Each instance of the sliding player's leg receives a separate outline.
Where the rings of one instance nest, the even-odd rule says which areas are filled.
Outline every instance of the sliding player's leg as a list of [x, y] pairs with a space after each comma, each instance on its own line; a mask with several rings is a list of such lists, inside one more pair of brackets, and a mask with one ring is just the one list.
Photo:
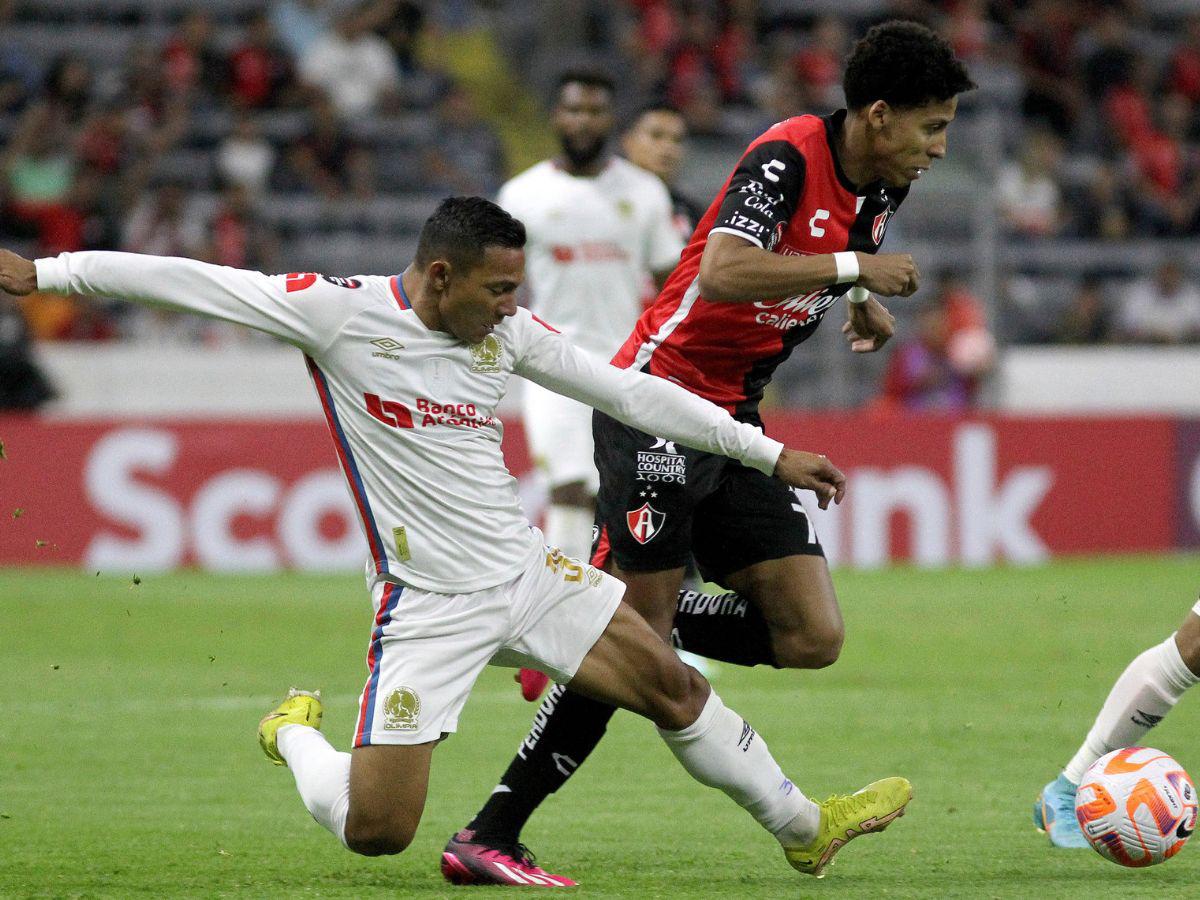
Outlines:
[[[912, 793], [904, 778], [884, 779], [851, 796], [833, 798], [821, 805], [812, 802], [783, 774], [763, 740], [746, 721], [726, 707], [700, 674], [684, 664], [648, 623], [627, 604], [613, 601], [619, 596], [619, 582], [594, 570], [587, 570], [588, 585], [558, 589], [571, 595], [568, 601], [540, 611], [536, 621], [507, 645], [523, 660], [537, 659], [542, 669], [568, 684], [572, 692], [602, 703], [631, 710], [653, 720], [665, 742], [691, 775], [702, 783], [720, 789], [742, 806], [779, 841], [793, 867], [818, 875], [837, 849], [853, 836], [880, 830], [902, 813]], [[447, 854], [476, 854], [487, 848], [460, 832], [447, 848]], [[546, 592], [546, 587], [531, 581], [517, 590]]]
[[783, 773], [764, 741], [751, 725], [726, 706], [699, 673], [682, 663], [640, 616], [624, 604], [587, 656], [570, 684], [574, 691], [633, 711], [652, 720], [675, 757], [697, 781], [726, 793], [780, 842], [791, 865], [804, 873], [818, 874], [847, 839], [882, 829], [902, 813], [911, 797], [911, 786], [902, 778], [883, 779], [852, 795], [836, 798], [819, 805], [808, 799]]
[[[360, 699], [352, 753], [338, 752], [320, 731], [321, 711], [317, 695], [294, 692], [260, 723], [260, 742], [270, 761], [290, 766], [304, 804], [316, 820], [353, 851], [366, 855], [396, 854], [410, 844], [423, 812], [433, 751], [438, 742], [457, 729], [458, 717], [480, 672], [503, 647], [513, 625], [506, 586], [452, 596], [383, 582], [374, 589], [376, 615], [367, 657], [369, 674]], [[501, 859], [508, 874], [503, 883], [530, 884], [549, 877], [524, 859]]]
[[420, 820], [426, 798], [429, 768], [435, 741], [414, 745], [359, 746], [351, 753], [336, 751], [320, 730], [322, 710], [318, 694], [292, 690], [282, 703], [262, 720], [259, 729], [260, 743], [271, 762], [291, 768], [302, 802], [313, 818], [353, 852], [373, 856], [399, 853], [409, 845]]
[[1115, 682], [1085, 740], [1057, 778], [1045, 786], [1035, 802], [1033, 816], [1036, 827], [1047, 833], [1052, 844], [1063, 848], [1088, 847], [1074, 813], [1076, 790], [1087, 768], [1100, 757], [1114, 750], [1139, 744], [1146, 733], [1166, 716], [1189, 688], [1200, 682], [1200, 604], [1199, 600], [1175, 634], [1137, 656]]

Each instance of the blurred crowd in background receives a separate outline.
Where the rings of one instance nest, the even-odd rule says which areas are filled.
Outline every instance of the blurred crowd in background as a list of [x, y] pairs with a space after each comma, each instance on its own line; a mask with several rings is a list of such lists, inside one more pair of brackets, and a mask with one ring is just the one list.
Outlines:
[[[276, 271], [344, 266], [343, 273], [402, 258], [436, 198], [450, 194], [493, 194], [505, 179], [536, 159], [521, 158], [522, 136], [510, 134], [515, 108], [490, 106], [476, 83], [459, 78], [446, 50], [454, 34], [495, 29], [507, 72], [545, 112], [546, 85], [567, 62], [562, 46], [618, 74], [623, 110], [663, 97], [684, 113], [693, 141], [718, 149], [726, 172], [746, 143], [771, 122], [802, 112], [824, 113], [841, 106], [841, 63], [853, 42], [871, 23], [896, 16], [923, 21], [947, 35], [982, 87], [967, 105], [996, 105], [1005, 112], [999, 168], [987, 182], [1002, 239], [1012, 245], [1081, 240], [1103, 245], [1151, 238], [1184, 239], [1200, 235], [1200, 4], [1055, 0], [827, 3], [792, 0], [567, 0], [562, 3], [281, 0], [186, 4], [169, 0], [118, 0], [101, 4], [68, 0], [0, 0], [0, 243], [37, 256], [92, 247], [189, 256], [222, 264]], [[927, 278], [913, 322], [881, 378], [883, 403], [960, 407], [971, 403], [996, 354], [990, 345], [957, 346], [954, 332], [992, 327], [1002, 343], [1200, 342], [1200, 293], [1193, 268], [1166, 251], [1146, 272], [1101, 265], [1052, 281], [1005, 276], [993, 296], [981, 296], [962, 267], [941, 266]], [[19, 306], [7, 299], [0, 311], [0, 343], [27, 340], [226, 342], [256, 340], [233, 328], [108, 304], [37, 295]], [[703, 188], [702, 206], [719, 186], [719, 178]], [[903, 234], [919, 235], [919, 217]]]

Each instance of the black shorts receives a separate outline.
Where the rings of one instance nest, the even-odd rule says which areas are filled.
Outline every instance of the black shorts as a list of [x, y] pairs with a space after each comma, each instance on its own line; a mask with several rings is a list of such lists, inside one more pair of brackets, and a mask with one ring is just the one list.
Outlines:
[[683, 567], [694, 557], [704, 579], [721, 583], [723, 578], [752, 564], [798, 554], [825, 555], [797, 493], [781, 481], [731, 459], [664, 441], [625, 425], [598, 411], [593, 416], [595, 459], [601, 481], [597, 501], [597, 542], [593, 562], [601, 566], [610, 552], [621, 570], [651, 572]]

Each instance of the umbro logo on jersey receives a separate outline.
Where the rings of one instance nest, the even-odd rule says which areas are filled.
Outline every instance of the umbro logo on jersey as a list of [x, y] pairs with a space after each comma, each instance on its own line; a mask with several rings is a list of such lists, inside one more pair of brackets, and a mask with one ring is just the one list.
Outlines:
[[387, 337], [371, 340], [370, 344], [380, 349], [371, 353], [373, 357], [379, 357], [392, 360], [399, 360], [402, 358], [394, 354], [396, 351], [404, 349], [404, 345], [394, 339]]

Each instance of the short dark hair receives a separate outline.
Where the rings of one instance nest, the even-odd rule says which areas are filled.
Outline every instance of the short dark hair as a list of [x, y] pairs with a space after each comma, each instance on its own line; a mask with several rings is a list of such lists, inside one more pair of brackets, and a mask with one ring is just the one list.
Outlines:
[[424, 266], [438, 259], [444, 259], [464, 272], [472, 269], [482, 260], [487, 247], [524, 248], [526, 241], [526, 231], [524, 225], [496, 204], [483, 197], [451, 197], [443, 200], [424, 224], [420, 233], [415, 259], [418, 265]]
[[562, 72], [555, 83], [554, 96], [554, 102], [557, 103], [564, 87], [569, 84], [578, 84], [584, 87], [604, 89], [612, 98], [616, 93], [616, 86], [614, 80], [607, 75], [599, 71], [584, 69], [574, 69]]
[[896, 108], [914, 108], [933, 102], [942, 102], [976, 87], [961, 60], [956, 57], [947, 40], [925, 26], [912, 21], [892, 20], [873, 27], [856, 43], [848, 56], [843, 85], [848, 109], [859, 109], [881, 99]]
[[629, 119], [628, 127], [632, 128], [638, 124], [645, 115], [652, 113], [664, 113], [684, 118], [683, 112], [668, 100], [659, 98], [648, 101], [640, 105]]

